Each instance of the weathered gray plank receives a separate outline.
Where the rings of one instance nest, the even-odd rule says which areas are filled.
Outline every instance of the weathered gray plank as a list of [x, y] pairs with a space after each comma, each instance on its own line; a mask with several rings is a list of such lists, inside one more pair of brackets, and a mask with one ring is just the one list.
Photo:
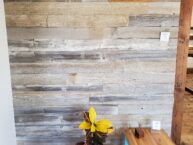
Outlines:
[[167, 60], [165, 61], [152, 61], [154, 62], [150, 61], [144, 62], [144, 61], [142, 62], [138, 61], [125, 63], [124, 68], [124, 69], [126, 72], [130, 72], [130, 71], [134, 73], [140, 72], [139, 73], [145, 72], [148, 73], [156, 73], [154, 74], [161, 73], [167, 73], [165, 72], [169, 73], [170, 72], [175, 73], [175, 61]]
[[70, 40], [54, 39], [50, 40], [46, 39], [40, 39], [40, 40], [31, 38], [33, 39], [29, 40], [10, 40], [8, 41], [9, 45], [9, 51], [30, 51], [28, 52], [35, 51], [85, 51], [103, 51], [128, 50], [139, 51], [158, 50], [156, 51], [163, 50], [176, 50], [177, 41], [176, 39], [172, 39], [168, 42], [162, 42], [158, 39], [112, 39], [92, 40]]
[[53, 51], [55, 52], [50, 51], [44, 52], [40, 51], [32, 52], [20, 51], [22, 52], [10, 52], [10, 62], [13, 63], [26, 63], [51, 62], [55, 62], [72, 61], [96, 61], [101, 62], [99, 61], [120, 60], [142, 60], [140, 61], [149, 60], [166, 60], [174, 60], [176, 55], [175, 51], [142, 51], [144, 52], [138, 51], [130, 51], [126, 50], [124, 51], [111, 51], [103, 52], [103, 53], [99, 51], [97, 52], [77, 52]]
[[48, 95], [47, 96], [48, 92], [44, 93], [43, 92], [37, 93], [16, 93], [15, 91], [14, 96], [14, 104], [19, 107], [26, 106], [32, 107], [35, 106], [63, 106], [67, 104], [75, 105], [78, 104], [89, 104], [90, 101], [90, 104], [116, 104], [114, 105], [123, 104], [150, 104], [159, 104], [157, 105], [164, 104], [173, 104], [173, 99], [172, 94], [159, 94], [142, 96], [138, 95], [134, 96], [118, 95], [97, 95], [97, 93], [88, 94], [80, 94], [82, 93], [72, 95], [72, 94], [67, 93], [67, 94], [58, 93], [58, 92], [54, 94]]
[[[119, 27], [116, 29], [115, 29], [112, 37], [115, 38], [123, 39], [132, 38], [148, 38], [159, 39], [160, 37], [160, 33], [163, 32], [170, 32], [171, 34], [170, 33], [170, 38], [175, 39], [177, 38], [178, 34], [178, 27], [157, 27], [156, 28], [153, 24], [151, 25], [155, 27], [147, 27], [142, 26], [142, 27], [137, 26], [131, 27]], [[135, 23], [131, 21], [130, 23], [131, 23], [132, 26], [132, 23]]]
[[41, 139], [45, 139], [49, 138], [50, 140], [53, 139], [57, 139], [69, 137], [70, 138], [77, 137], [77, 138], [81, 136], [83, 137], [83, 135], [82, 131], [79, 130], [77, 126], [79, 125], [77, 124], [70, 124], [72, 125], [64, 126], [36, 126], [38, 127], [32, 126], [25, 126], [27, 127], [17, 126], [16, 129], [16, 134], [18, 138], [25, 137], [25, 139], [35, 139], [33, 138]]
[[157, 105], [151, 104], [153, 105], [146, 104], [138, 105], [132, 104], [128, 104], [130, 105], [119, 105], [119, 114], [125, 114], [123, 115], [132, 114], [142, 114], [140, 115], [144, 114], [149, 115], [158, 114], [162, 115], [160, 114], [170, 114], [171, 116], [172, 112], [172, 106], [169, 104], [161, 104], [159, 105], [155, 104]]
[[163, 83], [169, 83], [174, 82], [174, 73], [158, 73], [154, 74], [150, 73], [143, 73], [145, 74], [139, 73], [135, 73], [135, 74], [128, 72], [124, 71], [126, 72], [117, 72], [109, 74], [110, 73], [87, 73], [57, 74], [18, 74], [12, 75], [12, 84], [13, 86], [22, 85], [80, 85], [92, 83], [93, 84], [104, 84], [117, 82], [115, 83], [121, 83], [124, 81], [128, 82], [132, 82], [136, 84], [149, 83], [158, 83], [156, 84]]
[[94, 96], [90, 97], [90, 103], [93, 104], [125, 104], [130, 105], [137, 104], [135, 105], [146, 104], [150, 104], [148, 105], [156, 104], [160, 105], [161, 104], [173, 104], [173, 94], [160, 94], [162, 95], [158, 95], [138, 96], [131, 96], [117, 95], [102, 96], [104, 95], [98, 96]]
[[57, 107], [49, 106], [51, 107], [43, 106], [35, 106], [31, 107], [25, 106], [20, 107], [22, 106], [17, 107], [16, 105], [18, 104], [14, 104], [15, 110], [14, 108], [15, 114], [26, 114], [43, 113], [57, 113], [65, 115], [82, 115], [83, 110], [84, 111], [88, 111], [91, 106], [95, 107], [96, 111], [97, 109], [97, 114], [102, 115], [118, 115], [118, 106], [116, 105], [88, 105], [90, 104], [86, 105], [81, 104], [73, 105], [67, 104], [64, 106]]
[[126, 95], [142, 95], [140, 94], [147, 95], [164, 94], [172, 94], [174, 90], [173, 85], [173, 83], [169, 84], [146, 84], [136, 85], [132, 83], [129, 82], [125, 83], [127, 82], [120, 84], [105, 84], [103, 87], [104, 94], [105, 93], [109, 93], [117, 95], [121, 93], [124, 93]]
[[64, 125], [77, 124], [78, 127], [78, 125], [82, 120], [82, 114], [76, 114], [76, 115], [72, 113], [73, 114], [65, 114], [47, 113], [37, 113], [33, 114], [16, 114], [15, 117], [16, 126], [22, 126], [26, 125], [31, 126], [36, 125], [36, 126], [40, 125], [44, 126], [48, 125]]
[[94, 39], [101, 39], [106, 38], [104, 39], [111, 38], [121, 38], [119, 39], [126, 38], [148, 38], [159, 39], [160, 37], [160, 32], [171, 32], [171, 34], [170, 38], [175, 39], [177, 39], [178, 31], [178, 27], [128, 27], [108, 28], [99, 28], [95, 27], [97, 28], [9, 28], [7, 29], [8, 35], [8, 39], [13, 41], [14, 40], [32, 40], [34, 39], [39, 40], [43, 39], [43, 40], [47, 39], [49, 40], [54, 39], [58, 39], [58, 40], [62, 39], [67, 40], [67, 39], [71, 40], [75, 39], [79, 40]]
[[[173, 92], [173, 83], [169, 84], [136, 84], [132, 82], [131, 83], [127, 83], [121, 84], [122, 83], [113, 84], [95, 85], [89, 85], [75, 86], [77, 85], [72, 86], [54, 85], [55, 86], [47, 85], [39, 86], [33, 85], [17, 86], [13, 86], [13, 90], [16, 91], [26, 91], [24, 92], [31, 91], [35, 91], [39, 92], [46, 91], [55, 92], [59, 91], [64, 92], [100, 92], [102, 93], [103, 92], [106, 94], [122, 94], [120, 93], [127, 95], [139, 95], [141, 94], [146, 95], [165, 94], [172, 94]], [[130, 90], [129, 92], [127, 91]]]
[[75, 105], [78, 104], [85, 104], [85, 105], [89, 104], [89, 96], [83, 96], [78, 95], [70, 96], [62, 95], [64, 96], [43, 96], [45, 97], [34, 96], [34, 97], [26, 95], [24, 96], [17, 95], [16, 97], [15, 95], [13, 99], [15, 106], [19, 107], [26, 106], [30, 107], [37, 106], [63, 106], [67, 104]]
[[[40, 91], [30, 91], [26, 92], [20, 91], [13, 91], [13, 96], [18, 97], [16, 96], [21, 97], [29, 97], [29, 98], [31, 97], [35, 99], [37, 97], [69, 97], [68, 99], [70, 99], [70, 97], [77, 97], [77, 98], [80, 97], [84, 98], [85, 97], [91, 97], [92, 95], [93, 94], [98, 95], [102, 93], [98, 92], [92, 92], [94, 93], [88, 92], [62, 92], [60, 91], [56, 92], [44, 91], [38, 92]], [[69, 103], [68, 105], [70, 105]]]
[[14, 74], [47, 74], [45, 73], [52, 74], [68, 73], [87, 72], [91, 72], [89, 73], [96, 72], [111, 72], [114, 68], [114, 71], [123, 71], [123, 64], [118, 62], [108, 63], [109, 62], [101, 63], [71, 63], [50, 63], [46, 62], [48, 63], [17, 63], [11, 64], [11, 72]]
[[71, 40], [75, 39], [79, 40], [94, 39], [99, 39], [106, 38], [110, 37], [113, 30], [112, 28], [8, 28], [7, 31], [9, 40], [28, 40], [32, 39], [41, 40], [50, 40], [54, 39], [63, 40]]
[[99, 85], [75, 85], [71, 86], [59, 85], [22, 85], [14, 86], [11, 88], [15, 91], [39, 91], [39, 92], [43, 91], [58, 92], [56, 91], [67, 92], [101, 92], [103, 91], [103, 87], [100, 83]]
[[123, 60], [128, 61], [128, 60], [145, 61], [150, 61], [150, 60], [154, 61], [158, 60], [156, 61], [161, 61], [166, 60], [166, 61], [170, 60], [174, 60], [176, 55], [176, 52], [174, 51], [120, 51], [118, 52], [114, 51], [110, 51], [112, 52], [107, 52], [107, 54], [105, 54], [105, 59], [113, 61], [118, 60]]
[[127, 61], [129, 62], [123, 61], [113, 61], [111, 62], [101, 62], [97, 63], [93, 62], [83, 63], [71, 63], [73, 62], [67, 63], [66, 62], [60, 63], [62, 62], [54, 63], [12, 63], [11, 66], [11, 70], [12, 74], [54, 74], [73, 73], [94, 73], [92, 72], [98, 73], [125, 72], [123, 71], [130, 73], [139, 73], [143, 72], [150, 73], [174, 73], [175, 71], [175, 61]]
[[134, 16], [130, 16], [130, 19], [129, 26], [143, 26], [150, 27], [154, 26], [155, 28], [155, 26], [160, 27], [175, 27], [179, 26], [179, 16], [177, 15], [171, 14], [173, 15], [164, 15], [166, 16], [160, 15], [148, 15]]
[[100, 60], [101, 57], [100, 54], [94, 53], [87, 54], [80, 52], [66, 52], [62, 51], [48, 52], [28, 52], [24, 51], [22, 52], [11, 52], [9, 53], [10, 58], [10, 62], [14, 62], [19, 63], [17, 62], [23, 63], [40, 62], [46, 62], [61, 61], [72, 60], [70, 61], [77, 60]]

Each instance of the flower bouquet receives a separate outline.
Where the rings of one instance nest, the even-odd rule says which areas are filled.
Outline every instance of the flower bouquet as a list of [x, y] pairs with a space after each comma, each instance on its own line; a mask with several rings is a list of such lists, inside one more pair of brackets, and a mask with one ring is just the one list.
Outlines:
[[103, 145], [109, 133], [112, 133], [114, 129], [113, 130], [112, 123], [108, 120], [103, 119], [105, 120], [96, 121], [96, 117], [97, 115], [95, 110], [92, 106], [89, 111], [90, 112], [83, 112], [84, 116], [84, 121], [80, 124], [79, 128], [83, 130], [85, 130], [86, 134], [85, 140], [84, 142], [80, 142], [75, 145]]

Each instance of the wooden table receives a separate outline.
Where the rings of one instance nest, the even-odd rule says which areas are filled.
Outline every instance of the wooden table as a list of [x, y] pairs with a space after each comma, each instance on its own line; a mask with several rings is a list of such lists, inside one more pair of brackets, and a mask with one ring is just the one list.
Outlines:
[[128, 128], [130, 129], [126, 129], [125, 134], [127, 141], [128, 139], [128, 144], [131, 145], [175, 145], [168, 136], [164, 130], [156, 131], [158, 132], [152, 131], [150, 130], [152, 129], [146, 129], [148, 128], [144, 129], [144, 128], [142, 129], [144, 133], [144, 137], [139, 139], [135, 137], [134, 133], [134, 129], [132, 128]]

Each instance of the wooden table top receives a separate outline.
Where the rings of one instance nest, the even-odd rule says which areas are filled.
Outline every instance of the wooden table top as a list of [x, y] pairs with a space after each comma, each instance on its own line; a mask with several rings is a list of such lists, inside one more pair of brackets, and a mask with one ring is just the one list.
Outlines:
[[126, 130], [125, 135], [128, 141], [129, 145], [175, 145], [168, 136], [164, 130], [156, 131], [151, 131], [151, 129], [146, 129], [148, 128], [144, 129], [144, 128], [142, 129], [144, 133], [144, 137], [139, 139], [135, 137], [134, 132], [135, 129], [130, 128]]

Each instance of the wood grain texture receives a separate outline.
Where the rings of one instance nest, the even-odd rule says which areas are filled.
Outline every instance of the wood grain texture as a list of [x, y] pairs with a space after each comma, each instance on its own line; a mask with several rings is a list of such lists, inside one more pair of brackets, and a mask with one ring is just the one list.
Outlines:
[[192, 106], [193, 102], [193, 95], [187, 92], [185, 92], [184, 105], [183, 123], [182, 129], [181, 144], [186, 145], [191, 145], [193, 143], [192, 140], [192, 128], [193, 128], [192, 123], [193, 119], [192, 121], [193, 115], [192, 117], [193, 113], [192, 115], [193, 106], [192, 108], [193, 104]]
[[134, 129], [132, 128], [130, 128], [126, 130], [125, 134], [128, 140], [129, 144], [136, 145], [174, 145], [174, 144], [171, 140], [166, 134], [164, 130], [161, 130], [157, 132], [153, 132], [149, 129], [145, 128], [142, 128], [142, 129], [144, 133], [144, 137], [140, 138], [139, 139], [134, 136]]
[[[139, 38], [133, 39], [118, 39], [90, 40], [79, 40], [47, 39], [32, 39], [34, 38], [27, 40], [25, 39], [21, 40], [9, 40], [8, 44], [9, 42], [10, 55], [15, 56], [21, 55], [18, 53], [23, 51], [24, 56], [25, 58], [25, 52], [26, 54], [29, 50], [29, 56], [30, 54], [32, 58], [34, 56], [45, 55], [53, 55], [54, 57], [54, 53], [61, 52], [64, 56], [68, 54], [72, 56], [71, 59], [84, 59], [92, 59], [92, 57], [88, 57], [93, 55], [93, 59], [95, 57], [99, 59], [105, 59], [105, 54], [108, 57], [112, 57], [107, 55], [111, 54], [114, 54], [127, 55], [128, 52], [131, 56], [133, 52], [137, 52], [142, 55], [144, 54], [140, 51], [146, 51], [143, 53], [153, 53], [155, 54], [159, 52], [163, 55], [171, 55], [176, 53], [175, 49], [176, 49], [177, 40], [176, 39], [172, 39], [168, 42], [162, 42], [158, 39], [137, 39]], [[100, 56], [104, 56], [104, 58], [100, 58]], [[103, 53], [104, 50], [104, 55]]]
[[26, 15], [19, 15], [15, 16], [11, 15], [6, 15], [6, 22], [7, 26], [22, 27], [33, 27], [31, 26], [38, 27], [47, 27], [47, 21], [46, 23], [47, 17], [48, 16], [38, 15], [34, 15], [30, 16]]
[[[9, 51], [11, 66], [13, 95], [16, 125], [17, 131], [17, 140], [19, 145], [72, 145], [77, 141], [82, 139], [83, 135], [78, 126], [82, 119], [82, 111], [87, 111], [89, 107], [94, 106], [98, 113], [98, 119], [108, 119], [112, 121], [116, 131], [111, 135], [107, 141], [107, 145], [116, 145], [120, 143], [121, 135], [118, 129], [124, 126], [133, 127], [137, 127], [139, 122], [145, 127], [150, 127], [152, 120], [160, 120], [164, 129], [170, 134], [173, 102], [173, 89], [175, 76], [175, 64], [179, 14], [179, 2], [171, 2], [166, 1], [143, 3], [139, 2], [127, 3], [114, 3], [100, 2], [85, 0], [80, 3], [75, 2], [67, 3], [62, 1], [58, 2], [47, 0], [36, 1], [36, 0], [20, 2], [16, 0], [13, 2], [6, 2], [5, 5], [7, 17], [8, 37]], [[161, 32], [171, 32], [170, 38], [170, 42], [163, 42], [159, 40]]]
[[130, 22], [129, 20], [129, 26], [135, 26], [142, 27], [142, 26], [149, 27], [153, 27], [151, 26], [156, 27], [154, 26], [161, 27], [175, 27], [179, 26], [179, 18], [178, 14], [165, 14], [163, 17], [163, 14], [154, 14], [150, 15], [140, 15], [134, 16], [136, 15], [132, 16], [132, 14], [129, 18]]
[[[31, 39], [35, 39], [41, 41], [42, 43], [46, 41], [52, 41], [55, 39], [60, 40], [79, 40], [77, 39], [84, 40], [96, 39], [99, 40], [104, 38], [105, 39], [130, 39], [134, 37], [134, 38], [143, 39], [159, 39], [160, 37], [160, 33], [163, 32], [169, 32], [171, 33], [170, 38], [173, 39], [177, 39], [178, 33], [178, 27], [156, 27], [152, 25], [152, 28], [151, 26], [145, 27], [147, 26], [130, 27], [126, 27], [106, 28], [55, 28], [8, 28], [7, 31], [9, 39], [10, 44], [15, 41], [15, 44], [18, 40], [22, 46], [22, 43], [33, 42], [34, 41], [28, 41]], [[27, 41], [23, 42], [20, 41], [24, 39]]]
[[186, 81], [186, 87], [193, 91], [193, 75], [191, 74], [187, 74]]
[[7, 15], [60, 15], [91, 15], [109, 15], [113, 14], [120, 15], [151, 15], [179, 15], [179, 9], [180, 3], [178, 2], [165, 2], [139, 3], [135, 3], [137, 2], [131, 3], [96, 3], [98, 2], [90, 3], [70, 3], [52, 2], [54, 3], [46, 2], [43, 3], [39, 2], [32, 2], [34, 3], [26, 2], [18, 2], [16, 3], [12, 2], [9, 2], [5, 3], [5, 11]]
[[192, 4], [191, 0], [189, 1], [181, 1], [181, 8], [180, 21], [179, 32], [178, 45], [177, 52], [176, 71], [176, 78], [175, 87], [174, 104], [173, 113], [172, 132], [172, 138], [174, 142], [178, 145], [180, 144], [181, 135], [182, 123], [183, 109], [183, 105], [185, 86], [186, 77], [187, 67], [187, 59], [188, 53], [189, 39], [191, 23], [192, 11]]

